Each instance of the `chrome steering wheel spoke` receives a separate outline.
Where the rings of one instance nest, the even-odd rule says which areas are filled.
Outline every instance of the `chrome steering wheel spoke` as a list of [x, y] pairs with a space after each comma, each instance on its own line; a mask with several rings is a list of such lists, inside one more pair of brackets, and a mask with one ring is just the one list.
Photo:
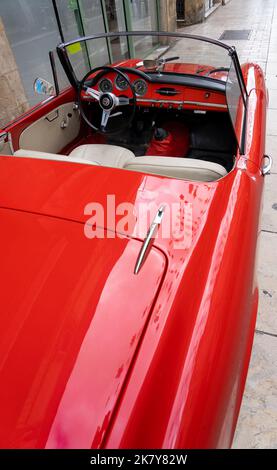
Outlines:
[[89, 87], [84, 87], [84, 89], [85, 93], [98, 101], [100, 100], [101, 93], [98, 91]]
[[123, 114], [122, 112], [117, 112], [113, 114], [110, 114], [109, 118], [112, 119], [110, 118], [117, 117]]
[[110, 112], [112, 111], [108, 110], [103, 110], [102, 114], [101, 123], [101, 129], [104, 130], [105, 130], [106, 127], [109, 119], [110, 117]]

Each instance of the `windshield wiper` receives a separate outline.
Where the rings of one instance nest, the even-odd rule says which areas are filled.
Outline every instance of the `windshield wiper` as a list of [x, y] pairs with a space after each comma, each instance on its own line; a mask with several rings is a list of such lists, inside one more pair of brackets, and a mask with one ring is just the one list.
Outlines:
[[178, 60], [181, 58], [178, 56], [173, 56], [173, 57], [158, 59], [158, 61], [161, 61], [163, 63], [169, 62], [174, 60]]
[[215, 68], [211, 70], [210, 70], [204, 75], [207, 76], [208, 76], [214, 73], [224, 71], [229, 72], [229, 68], [225, 67], [218, 67], [220, 68]]

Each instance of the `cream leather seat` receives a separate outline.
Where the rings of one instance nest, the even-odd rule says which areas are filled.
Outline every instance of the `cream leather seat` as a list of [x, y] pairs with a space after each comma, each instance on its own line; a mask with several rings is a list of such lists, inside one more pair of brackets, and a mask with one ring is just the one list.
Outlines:
[[119, 146], [100, 144], [91, 144], [89, 145], [82, 145], [74, 149], [69, 155], [69, 159], [79, 159], [88, 160], [99, 165], [118, 168], [123, 168], [126, 163], [135, 159], [135, 155], [129, 150], [125, 148]]
[[40, 158], [50, 160], [62, 161], [66, 160], [75, 163], [84, 163], [88, 164], [120, 168], [123, 168], [126, 163], [135, 159], [135, 155], [129, 150], [119, 146], [100, 144], [91, 144], [89, 145], [82, 145], [74, 149], [68, 156], [66, 155], [57, 154], [35, 151], [22, 149], [18, 150], [13, 154], [16, 156], [23, 157]]
[[25, 150], [21, 149], [14, 153], [14, 156], [39, 158], [80, 163], [118, 168], [170, 177], [187, 180], [208, 182], [216, 180], [224, 176], [227, 172], [224, 167], [216, 163], [195, 159], [185, 158], [149, 156], [137, 157], [130, 151], [122, 147], [102, 144], [90, 144], [88, 145], [82, 145], [74, 149], [68, 156], [64, 155]]

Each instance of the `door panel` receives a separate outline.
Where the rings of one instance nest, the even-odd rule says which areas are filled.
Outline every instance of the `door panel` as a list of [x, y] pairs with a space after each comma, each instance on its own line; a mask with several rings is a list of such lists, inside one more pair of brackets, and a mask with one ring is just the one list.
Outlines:
[[50, 153], [58, 153], [78, 136], [80, 129], [80, 116], [78, 110], [74, 110], [74, 102], [70, 102], [62, 105], [52, 110], [23, 130], [19, 139], [19, 148], [30, 150], [44, 151]]

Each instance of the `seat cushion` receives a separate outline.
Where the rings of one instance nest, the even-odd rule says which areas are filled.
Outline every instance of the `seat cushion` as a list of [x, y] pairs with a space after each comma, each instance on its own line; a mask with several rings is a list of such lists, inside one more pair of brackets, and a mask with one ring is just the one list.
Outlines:
[[89, 161], [96, 162], [96, 164], [110, 167], [119, 168], [123, 168], [126, 163], [135, 160], [135, 155], [129, 150], [119, 146], [110, 145], [106, 144], [89, 144], [87, 145], [82, 145], [74, 149], [69, 155], [69, 159], [74, 158], [83, 159]]
[[227, 172], [224, 167], [216, 163], [201, 160], [185, 158], [165, 157], [147, 156], [145, 157], [138, 157], [134, 160], [130, 161], [125, 164], [124, 168], [130, 170], [148, 173], [153, 173], [159, 175], [172, 177], [182, 179], [207, 182], [216, 180], [224, 176]]

